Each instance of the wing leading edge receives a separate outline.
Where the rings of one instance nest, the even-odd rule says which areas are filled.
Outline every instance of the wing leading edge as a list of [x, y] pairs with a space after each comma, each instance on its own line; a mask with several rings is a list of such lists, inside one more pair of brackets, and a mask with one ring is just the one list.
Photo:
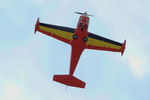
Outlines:
[[120, 43], [106, 38], [102, 37], [92, 33], [89, 33], [87, 44], [86, 48], [89, 49], [99, 50], [110, 51], [117, 52], [121, 52], [121, 55], [123, 55], [125, 48], [126, 44], [126, 40], [125, 39], [124, 43]]
[[57, 39], [64, 42], [68, 44], [70, 44], [70, 42], [72, 39], [72, 37], [74, 33], [75, 29], [67, 27], [60, 26], [43, 23], [40, 23], [39, 21], [39, 17], [38, 19], [35, 27], [35, 34], [36, 32], [37, 31], [42, 32], [42, 33]]

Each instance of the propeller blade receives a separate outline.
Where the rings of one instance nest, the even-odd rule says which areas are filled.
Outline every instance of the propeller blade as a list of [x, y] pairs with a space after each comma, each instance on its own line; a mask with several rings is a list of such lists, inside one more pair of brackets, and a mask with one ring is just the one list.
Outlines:
[[76, 12], [74, 13], [79, 14], [83, 15], [84, 14], [80, 12]]
[[89, 15], [87, 16], [92, 16], [93, 18], [94, 15], [87, 14]]
[[76, 12], [74, 13], [79, 14], [85, 16], [95, 16], [90, 14], [89, 14], [86, 12], [82, 13], [80, 12]]

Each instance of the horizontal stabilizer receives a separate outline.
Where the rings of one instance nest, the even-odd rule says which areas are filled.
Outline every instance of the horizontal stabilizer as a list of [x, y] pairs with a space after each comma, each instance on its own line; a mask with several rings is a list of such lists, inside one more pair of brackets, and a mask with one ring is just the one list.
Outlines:
[[65, 85], [70, 86], [81, 88], [85, 88], [86, 83], [73, 76], [69, 75], [54, 75], [53, 80], [57, 82], [61, 83]]

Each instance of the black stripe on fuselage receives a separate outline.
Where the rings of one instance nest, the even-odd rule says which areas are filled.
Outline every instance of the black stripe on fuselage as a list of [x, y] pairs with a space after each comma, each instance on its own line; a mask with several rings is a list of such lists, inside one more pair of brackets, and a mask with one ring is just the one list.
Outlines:
[[118, 42], [105, 38], [92, 33], [89, 33], [89, 37], [99, 40], [110, 43], [120, 46], [122, 46], [122, 44]]
[[41, 26], [47, 27], [60, 30], [69, 32], [74, 33], [75, 29], [67, 27], [65, 27], [54, 25], [42, 23], [40, 23], [40, 27]]

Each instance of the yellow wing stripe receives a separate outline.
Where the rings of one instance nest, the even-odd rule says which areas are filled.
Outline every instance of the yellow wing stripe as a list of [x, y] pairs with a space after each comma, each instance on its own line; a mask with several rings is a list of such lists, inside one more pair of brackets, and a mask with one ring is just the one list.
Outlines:
[[73, 33], [60, 30], [48, 27], [40, 26], [39, 25], [39, 29], [43, 30], [47, 32], [51, 32], [50, 33], [58, 36], [69, 40], [72, 40], [73, 38], [72, 39]]
[[87, 45], [97, 46], [102, 47], [110, 48], [117, 49], [121, 49], [121, 46], [120, 46], [113, 44], [103, 41], [95, 39], [88, 37]]

